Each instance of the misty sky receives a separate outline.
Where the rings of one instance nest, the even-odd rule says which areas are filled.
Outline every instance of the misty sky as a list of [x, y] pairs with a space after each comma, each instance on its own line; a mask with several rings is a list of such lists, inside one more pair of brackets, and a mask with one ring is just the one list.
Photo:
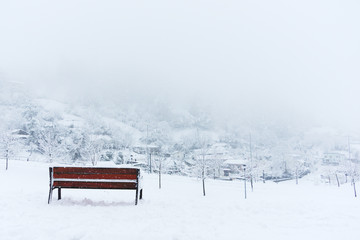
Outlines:
[[24, 82], [43, 93], [47, 92], [65, 98], [75, 95], [108, 96], [137, 100], [160, 97], [176, 104], [198, 101], [215, 109], [220, 114], [255, 116], [292, 116], [298, 119], [310, 119], [328, 124], [358, 127], [360, 120], [360, 16], [360, 2], [356, 0], [304, 0], [300, 1], [290, 0], [207, 1], [199, 0], [184, 1], [146, 0], [141, 1], [99, 0], [68, 0], [56, 1], [0, 0], [0, 79]]

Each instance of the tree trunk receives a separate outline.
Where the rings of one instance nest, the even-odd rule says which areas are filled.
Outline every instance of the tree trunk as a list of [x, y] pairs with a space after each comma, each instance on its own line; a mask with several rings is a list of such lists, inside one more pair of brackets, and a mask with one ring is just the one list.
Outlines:
[[8, 170], [8, 160], [9, 162], [8, 150], [6, 150], [6, 170]]
[[246, 185], [246, 171], [244, 168], [244, 186], [245, 200], [247, 198]]
[[151, 168], [149, 170], [151, 174], [152, 172], [152, 165], [151, 152], [149, 155], [149, 159], [150, 165], [149, 167]]
[[202, 173], [202, 177], [203, 191], [203, 196], [207, 195], [205, 193], [205, 171], [203, 168]]
[[253, 191], [253, 176], [251, 174], [250, 178], [251, 188], [252, 193]]
[[265, 174], [263, 169], [263, 183], [265, 183]]
[[29, 161], [31, 156], [33, 152], [33, 151], [32, 147], [29, 155], [27, 158], [27, 161]]
[[159, 167], [159, 189], [161, 189], [161, 162], [160, 160]]
[[203, 177], [202, 181], [203, 185], [203, 196], [207, 195], [205, 193], [205, 180]]
[[353, 180], [354, 194], [356, 198], [357, 196], [355, 183], [355, 180], [353, 178]]
[[298, 184], [298, 170], [296, 168], [296, 184]]

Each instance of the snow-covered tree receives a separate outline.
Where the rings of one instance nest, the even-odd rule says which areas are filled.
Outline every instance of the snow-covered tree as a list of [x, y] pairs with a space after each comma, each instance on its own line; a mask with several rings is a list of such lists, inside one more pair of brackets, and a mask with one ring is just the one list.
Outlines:
[[38, 139], [39, 147], [40, 151], [47, 157], [49, 162], [53, 162], [53, 160], [59, 157], [63, 156], [63, 153], [61, 137], [57, 127], [54, 123], [49, 126], [45, 126], [39, 133]]
[[211, 140], [210, 136], [209, 136], [205, 134], [199, 134], [198, 137], [198, 141], [197, 143], [199, 148], [197, 149], [196, 158], [196, 164], [199, 176], [201, 177], [203, 189], [203, 193], [204, 197], [206, 195], [205, 186], [205, 178], [206, 180], [209, 164], [209, 160], [207, 157], [211, 144], [212, 140]]
[[3, 157], [4, 156], [6, 163], [6, 170], [8, 170], [9, 164], [9, 158], [15, 154], [15, 150], [16, 148], [14, 147], [16, 142], [16, 140], [13, 135], [9, 132], [2, 132], [4, 133], [0, 134], [0, 144], [2, 152]]

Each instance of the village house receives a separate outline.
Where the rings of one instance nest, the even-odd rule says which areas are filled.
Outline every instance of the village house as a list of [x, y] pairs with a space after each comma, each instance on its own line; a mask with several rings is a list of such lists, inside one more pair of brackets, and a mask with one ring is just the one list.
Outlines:
[[327, 152], [323, 154], [322, 164], [325, 165], [331, 165], [336, 166], [340, 164], [340, 163], [346, 159], [346, 154], [343, 152]]
[[224, 161], [222, 165], [223, 176], [226, 177], [231, 178], [229, 179], [243, 177], [245, 166], [246, 168], [246, 162], [245, 160], [235, 159], [229, 159], [225, 161]]

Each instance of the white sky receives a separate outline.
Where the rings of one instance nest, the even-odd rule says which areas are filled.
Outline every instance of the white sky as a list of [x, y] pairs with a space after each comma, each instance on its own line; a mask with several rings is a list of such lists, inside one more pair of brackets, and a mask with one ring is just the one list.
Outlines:
[[217, 109], [218, 113], [252, 116], [292, 116], [328, 124], [358, 127], [360, 120], [360, 41], [360, 2], [355, 0], [282, 0], [215, 1], [207, 0], [176, 1], [156, 0], [121, 1], [117, 0], [68, 0], [56, 1], [0, 0], [0, 78], [25, 82], [42, 91], [65, 97], [76, 94], [85, 95], [107, 92], [110, 96], [125, 95], [129, 99], [145, 99], [161, 96], [170, 101], [177, 103], [199, 100]]

